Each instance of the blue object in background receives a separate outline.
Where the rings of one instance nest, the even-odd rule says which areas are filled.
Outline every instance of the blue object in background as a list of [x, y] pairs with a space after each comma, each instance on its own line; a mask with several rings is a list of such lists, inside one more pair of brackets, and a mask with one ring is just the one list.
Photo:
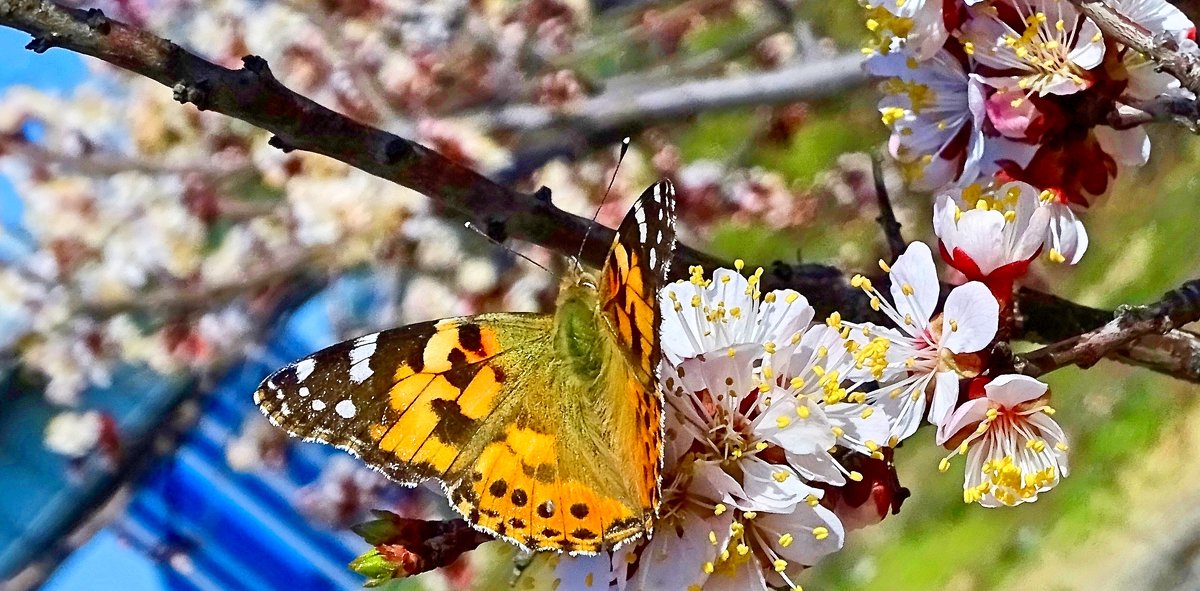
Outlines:
[[[139, 488], [120, 517], [65, 560], [42, 588], [49, 590], [122, 591], [276, 589], [305, 590], [359, 588], [361, 579], [346, 569], [346, 563], [367, 547], [357, 536], [315, 528], [296, 512], [293, 502], [295, 490], [317, 478], [320, 466], [338, 451], [311, 443], [292, 447], [284, 472], [236, 473], [226, 465], [224, 448], [253, 409], [250, 393], [271, 368], [265, 363], [245, 363], [231, 370], [205, 400], [199, 423], [182, 438], [178, 452], [164, 459], [138, 483]], [[0, 479], [7, 492], [0, 496], [0, 579], [34, 558], [46, 544], [61, 540], [64, 527], [74, 522], [82, 504], [101, 496], [112, 478], [94, 462], [71, 476], [66, 461], [43, 448], [42, 435], [47, 420], [56, 412], [37, 391], [5, 390], [0, 376]], [[86, 405], [112, 412], [124, 436], [133, 438], [158, 427], [175, 400], [190, 394], [191, 382], [161, 377], [145, 372], [120, 372], [111, 388], [86, 392]], [[69, 92], [87, 73], [79, 56], [56, 48], [40, 56], [23, 49], [30, 37], [19, 32], [0, 28], [0, 92], [14, 84], [29, 84], [43, 90]], [[298, 310], [269, 346], [269, 358], [289, 360], [327, 344], [332, 332], [317, 299]], [[10, 237], [20, 237], [21, 206], [8, 180], [0, 176], [0, 223]]]

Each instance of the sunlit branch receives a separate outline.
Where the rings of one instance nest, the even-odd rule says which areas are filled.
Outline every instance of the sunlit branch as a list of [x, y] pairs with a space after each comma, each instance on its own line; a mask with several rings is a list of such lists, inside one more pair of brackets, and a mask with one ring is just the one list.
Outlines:
[[709, 111], [759, 105], [783, 104], [829, 97], [864, 83], [866, 78], [860, 66], [865, 57], [860, 52], [854, 52], [819, 61], [798, 62], [779, 69], [690, 81], [648, 89], [621, 88], [557, 108], [530, 104], [515, 104], [469, 116], [468, 120], [484, 129], [526, 131], [556, 128], [596, 131], [648, 125]]
[[1115, 7], [1103, 0], [1070, 0], [1081, 12], [1095, 23], [1105, 35], [1143, 54], [1153, 61], [1163, 70], [1178, 78], [1183, 86], [1200, 96], [1200, 54], [1182, 48], [1171, 34], [1154, 34], [1118, 11]]
[[1108, 355], [1121, 351], [1140, 338], [1152, 335], [1161, 335], [1165, 340], [1159, 343], [1162, 351], [1171, 351], [1170, 356], [1178, 358], [1178, 367], [1195, 375], [1200, 372], [1200, 351], [1193, 346], [1199, 336], [1176, 328], [1200, 319], [1200, 280], [1192, 280], [1166, 294], [1160, 301], [1146, 306], [1122, 307], [1111, 321], [1096, 329], [1052, 344], [1018, 357], [1017, 369], [1023, 373], [1035, 377], [1056, 369], [1070, 365], [1089, 367]]

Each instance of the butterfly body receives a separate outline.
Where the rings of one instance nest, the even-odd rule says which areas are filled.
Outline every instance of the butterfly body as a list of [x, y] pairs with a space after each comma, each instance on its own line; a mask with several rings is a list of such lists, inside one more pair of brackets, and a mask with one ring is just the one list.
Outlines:
[[664, 279], [673, 241], [673, 202], [669, 183], [649, 188], [623, 223], [599, 277], [577, 269], [563, 282], [554, 314], [492, 313], [415, 324], [340, 343], [296, 362], [268, 377], [255, 394], [255, 401], [272, 422], [305, 439], [327, 442], [353, 453], [394, 480], [411, 485], [433, 477], [441, 481], [451, 505], [474, 526], [528, 549], [590, 553], [615, 546], [649, 532], [658, 506], [662, 432], [662, 401], [655, 374], [659, 360], [657, 290]]

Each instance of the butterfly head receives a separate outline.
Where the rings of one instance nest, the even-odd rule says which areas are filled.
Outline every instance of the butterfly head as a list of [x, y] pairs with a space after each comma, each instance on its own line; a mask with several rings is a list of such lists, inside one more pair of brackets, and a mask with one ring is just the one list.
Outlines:
[[569, 297], [571, 291], [580, 290], [596, 291], [599, 286], [598, 276], [594, 273], [584, 268], [581, 261], [578, 257], [569, 257], [567, 264], [567, 272], [563, 275], [560, 287], [559, 296], [559, 303], [561, 304], [565, 297]]

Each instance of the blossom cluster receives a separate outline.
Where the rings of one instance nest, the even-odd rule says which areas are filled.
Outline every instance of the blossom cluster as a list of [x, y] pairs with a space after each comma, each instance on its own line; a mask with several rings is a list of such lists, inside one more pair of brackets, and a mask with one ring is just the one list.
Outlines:
[[697, 266], [690, 279], [667, 286], [660, 298], [664, 358], [660, 371], [667, 409], [662, 505], [652, 538], [597, 557], [561, 557], [557, 569], [558, 580], [574, 589], [587, 581], [607, 581], [611, 589], [796, 589], [799, 572], [840, 548], [848, 530], [877, 522], [898, 508], [908, 492], [899, 484], [890, 460], [893, 449], [926, 422], [936, 427], [936, 442], [951, 450], [938, 466], [944, 472], [957, 454], [967, 456], [962, 498], [990, 508], [1032, 502], [1068, 474], [1066, 435], [1053, 419], [1048, 386], [1028, 376], [1001, 373], [992, 368], [990, 346], [996, 341], [1002, 305], [988, 285], [974, 280], [954, 288], [939, 307], [940, 283], [930, 247], [916, 241], [892, 264], [879, 263], [888, 276], [890, 294], [884, 295], [863, 275], [852, 279], [892, 326], [847, 322], [836, 311], [821, 323], [803, 295], [789, 289], [760, 294], [761, 269], [747, 277], [738, 269], [719, 269], [708, 279]]
[[747, 277], [737, 269], [718, 269], [707, 279], [700, 268], [693, 268], [691, 278], [668, 286], [660, 298], [664, 360], [660, 370], [666, 405], [663, 499], [653, 537], [607, 555], [560, 558], [557, 575], [565, 588], [583, 588], [583, 581], [609, 581], [617, 589], [742, 589], [798, 588], [797, 577], [803, 569], [842, 547], [847, 529], [879, 521], [904, 498], [889, 462], [888, 438], [891, 426], [887, 413], [869, 400], [868, 384], [872, 382], [857, 365], [842, 330], [815, 320], [815, 312], [803, 295], [789, 289], [760, 293], [761, 269]]
[[[7, 372], [10, 359], [47, 380], [46, 399], [61, 410], [45, 427], [44, 445], [72, 459], [107, 452], [121, 436], [119, 419], [91, 407], [86, 389], [118, 383], [126, 370], [209, 375], [243, 358], [278, 363], [261, 348], [270, 323], [298, 286], [319, 286], [337, 337], [434, 318], [492, 310], [544, 311], [553, 304], [556, 282], [538, 269], [513, 263], [513, 258], [464, 229], [421, 195], [320, 156], [277, 150], [260, 129], [174, 101], [170, 89], [99, 64], [88, 81], [63, 96], [14, 86], [0, 95], [0, 171], [14, 186], [22, 204], [16, 224], [0, 227], [0, 372]], [[725, 21], [761, 18], [752, 3], [644, 7], [614, 16], [623, 22], [614, 32], [591, 26], [599, 10], [584, 3], [544, 0], [528, 3], [409, 2], [282, 2], [170, 0], [150, 3], [101, 0], [90, 5], [121, 21], [154, 31], [223, 66], [237, 69], [246, 54], [262, 55], [286, 86], [354, 119], [407, 136], [485, 174], [506, 175], [517, 162], [531, 159], [517, 135], [490, 130], [485, 110], [515, 104], [566, 110], [603, 86], [576, 71], [572, 50], [628, 44], [627, 29], [648, 55], [669, 58], [681, 52], [688, 34]], [[609, 150], [546, 162], [522, 174], [514, 184], [523, 191], [552, 186], [555, 206], [587, 217], [611, 194], [597, 220], [614, 226], [650, 179], [690, 174], [667, 133], [638, 136], [619, 170]], [[725, 163], [720, 171], [737, 182], [713, 181], [681, 193], [692, 230], [702, 236], [727, 216], [749, 223], [787, 219], [793, 224], [810, 222], [811, 198], [795, 207], [796, 195], [779, 174]], [[323, 524], [351, 522], [380, 502], [371, 479], [333, 466], [296, 504]], [[255, 413], [226, 451], [232, 469], [279, 468], [289, 444]], [[796, 52], [794, 36], [783, 32], [767, 35], [746, 54], [755, 68], [777, 68]], [[802, 106], [770, 107], [766, 140], [783, 144], [804, 120]], [[548, 252], [518, 245], [525, 255], [552, 267]], [[361, 307], [364, 283], [372, 305]]]
[[[1006, 232], [1006, 239], [1021, 233], [1003, 264], [1018, 264], [1043, 252], [1052, 262], [1077, 262], [1087, 247], [1087, 236], [1077, 214], [1108, 192], [1121, 169], [1146, 164], [1151, 144], [1143, 127], [1123, 124], [1115, 116], [1119, 104], [1139, 106], [1154, 100], [1175, 97], [1194, 98], [1174, 77], [1161, 72], [1141, 54], [1110, 39], [1068, 0], [865, 0], [868, 28], [872, 33], [866, 70], [883, 80], [879, 111], [892, 132], [888, 150], [903, 166], [912, 188], [938, 193], [940, 211], [934, 225], [942, 230], [953, 204], [970, 211], [979, 203], [1006, 216], [1015, 211], [1029, 228]], [[1179, 10], [1164, 0], [1115, 0], [1113, 8], [1159, 38], [1194, 47], [1195, 25]], [[994, 242], [997, 221], [969, 211], [958, 234], [968, 236], [989, 227], [988, 240]], [[1035, 206], [1046, 207], [1045, 220], [1027, 221]], [[950, 263], [966, 272], [957, 258]], [[1041, 232], [1043, 248], [1036, 248]]]

